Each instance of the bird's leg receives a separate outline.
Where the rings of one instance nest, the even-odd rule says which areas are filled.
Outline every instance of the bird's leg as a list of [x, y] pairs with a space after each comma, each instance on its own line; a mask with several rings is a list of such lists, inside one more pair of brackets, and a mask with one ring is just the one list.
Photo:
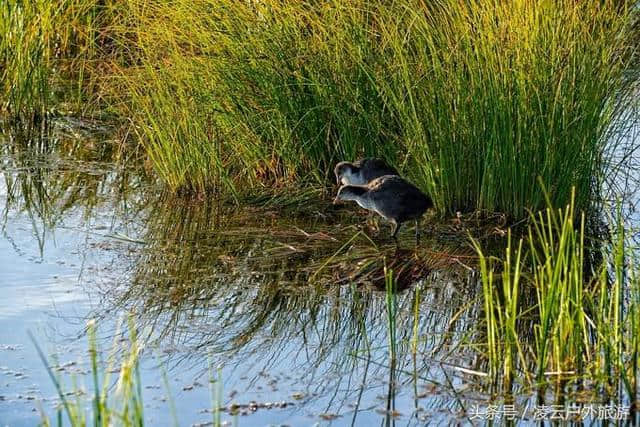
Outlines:
[[398, 233], [401, 224], [399, 224], [395, 221], [392, 221], [392, 236], [395, 240], [396, 239], [397, 231]]
[[415, 230], [416, 246], [419, 242], [419, 238], [420, 236], [419, 229], [419, 221], [417, 218], [415, 221]]

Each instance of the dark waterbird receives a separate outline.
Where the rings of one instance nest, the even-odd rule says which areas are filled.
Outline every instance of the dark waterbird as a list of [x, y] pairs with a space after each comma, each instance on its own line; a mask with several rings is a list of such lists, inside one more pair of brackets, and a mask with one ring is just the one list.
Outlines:
[[366, 185], [371, 181], [382, 176], [389, 175], [399, 175], [397, 171], [383, 160], [374, 158], [365, 158], [352, 163], [345, 161], [338, 163], [334, 169], [337, 185]]
[[395, 239], [401, 224], [410, 220], [415, 220], [416, 226], [416, 243], [419, 237], [418, 220], [427, 210], [433, 206], [432, 200], [415, 186], [397, 175], [386, 175], [373, 180], [365, 185], [343, 185], [339, 190], [334, 202], [343, 201], [354, 201], [363, 208], [377, 213], [392, 223], [392, 237]]

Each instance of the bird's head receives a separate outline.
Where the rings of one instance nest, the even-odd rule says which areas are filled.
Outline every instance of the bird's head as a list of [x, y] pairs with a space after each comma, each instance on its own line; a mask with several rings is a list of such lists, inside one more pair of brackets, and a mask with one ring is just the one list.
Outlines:
[[344, 185], [340, 187], [333, 203], [336, 204], [342, 201], [351, 201], [356, 200], [360, 197], [367, 191], [366, 188], [359, 186], [348, 185]]
[[346, 185], [351, 183], [351, 179], [353, 175], [354, 175], [358, 172], [358, 168], [354, 164], [349, 162], [345, 161], [338, 163], [334, 169], [334, 173], [336, 178], [336, 183], [339, 185]]

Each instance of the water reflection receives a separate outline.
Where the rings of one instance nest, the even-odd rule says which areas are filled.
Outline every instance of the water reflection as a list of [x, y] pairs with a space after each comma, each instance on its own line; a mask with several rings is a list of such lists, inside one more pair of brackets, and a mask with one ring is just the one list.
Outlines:
[[61, 119], [51, 123], [47, 132], [36, 132], [28, 128], [2, 127], [0, 122], [0, 170], [2, 174], [3, 195], [5, 200], [2, 216], [6, 225], [10, 211], [23, 213], [30, 217], [33, 237], [40, 243], [41, 251], [49, 231], [56, 229], [67, 215], [80, 215], [89, 226], [97, 213], [97, 208], [107, 204], [116, 209], [115, 215], [128, 216], [128, 211], [142, 200], [141, 189], [148, 181], [142, 170], [132, 166], [131, 159], [125, 157], [110, 132], [100, 125], [66, 119]]
[[[484, 369], [473, 365], [473, 352], [468, 346], [476, 334], [477, 310], [470, 309], [476, 298], [476, 280], [466, 268], [441, 268], [442, 260], [431, 245], [429, 250], [399, 249], [391, 243], [381, 245], [351, 225], [336, 229], [335, 225], [348, 223], [351, 212], [335, 212], [328, 216], [279, 217], [251, 208], [221, 210], [215, 201], [191, 204], [163, 202], [153, 205], [141, 238], [146, 244], [137, 248], [120, 274], [119, 286], [102, 289], [111, 304], [106, 315], [119, 311], [132, 311], [150, 343], [164, 349], [170, 362], [205, 366], [212, 355], [214, 363], [245, 370], [247, 390], [267, 373], [285, 369], [292, 376], [287, 386], [308, 391], [298, 404], [309, 405], [316, 414], [356, 417], [365, 410], [385, 417], [391, 424], [399, 415], [421, 417], [444, 409], [458, 414], [463, 408], [449, 394], [462, 384], [469, 385], [450, 365]], [[396, 364], [389, 360], [389, 325], [383, 267], [395, 270], [398, 281], [396, 330], [398, 355]], [[469, 256], [469, 249], [463, 246], [447, 249], [462, 256]], [[395, 405], [398, 395], [402, 396], [403, 404]]]
[[[122, 159], [118, 146], [102, 134], [69, 134], [64, 125], [41, 140], [6, 133], [1, 155], [6, 198], [4, 217], [19, 211], [31, 218], [32, 231], [43, 251], [47, 233], [66, 227], [69, 216], [81, 216], [77, 230], [82, 249], [95, 260], [84, 268], [80, 282], [101, 301], [88, 317], [97, 317], [107, 328], [120, 313], [132, 312], [150, 354], [158, 354], [171, 372], [197, 369], [205, 379], [211, 366], [222, 365], [228, 396], [223, 404], [232, 412], [232, 402], [245, 403], [255, 399], [285, 400], [288, 420], [339, 420], [341, 425], [382, 420], [383, 425], [393, 425], [399, 420], [417, 425], [429, 419], [451, 420], [461, 416], [470, 403], [489, 398], [485, 378], [468, 372], [486, 372], [485, 362], [474, 343], [483, 342], [482, 310], [478, 303], [476, 276], [466, 265], [473, 254], [465, 239], [455, 238], [461, 233], [426, 233], [419, 249], [414, 248], [410, 229], [399, 246], [364, 225], [365, 217], [351, 209], [335, 209], [322, 199], [310, 200], [303, 209], [276, 209], [246, 205], [239, 209], [216, 200], [187, 201], [159, 195], [138, 164]], [[384, 292], [385, 269], [394, 270], [397, 314], [391, 323], [388, 297]], [[99, 241], [86, 239], [87, 235], [103, 235]], [[389, 357], [393, 345], [396, 357]], [[257, 418], [248, 424], [263, 423]]]

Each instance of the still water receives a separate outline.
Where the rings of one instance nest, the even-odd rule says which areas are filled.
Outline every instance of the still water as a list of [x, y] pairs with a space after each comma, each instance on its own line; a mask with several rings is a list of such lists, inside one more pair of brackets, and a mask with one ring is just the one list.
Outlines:
[[[59, 402], [55, 388], [28, 335], [32, 333], [66, 390], [84, 389], [89, 396], [91, 384], [86, 324], [96, 318], [99, 348], [106, 354], [122, 334], [129, 315], [136, 325], [143, 348], [141, 371], [145, 417], [149, 425], [211, 425], [213, 406], [222, 406], [222, 421], [242, 425], [416, 425], [467, 422], [462, 408], [499, 400], [483, 392], [483, 368], [472, 343], [483, 340], [478, 335], [477, 280], [466, 264], [472, 252], [465, 242], [441, 232], [437, 239], [427, 236], [416, 251], [410, 227], [402, 233], [400, 249], [388, 241], [384, 223], [378, 232], [371, 220], [352, 209], [331, 207], [328, 195], [314, 194], [303, 210], [297, 205], [259, 206], [248, 203], [239, 208], [208, 200], [170, 200], [155, 186], [141, 161], [124, 157], [106, 130], [61, 120], [47, 138], [4, 133], [0, 158], [0, 400], [0, 426], [30, 426], [39, 423], [43, 412], [54, 418]], [[397, 316], [390, 318], [384, 278], [384, 266], [397, 273]], [[222, 397], [215, 403], [210, 386], [211, 377], [222, 379]], [[397, 359], [392, 362], [392, 345]]]

